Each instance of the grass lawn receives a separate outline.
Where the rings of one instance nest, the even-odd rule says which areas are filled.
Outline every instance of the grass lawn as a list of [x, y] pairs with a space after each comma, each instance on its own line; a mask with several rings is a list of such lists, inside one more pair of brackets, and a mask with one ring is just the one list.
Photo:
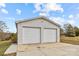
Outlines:
[[[11, 41], [9, 40], [5, 41], [0, 41], [0, 56], [5, 56], [4, 53], [9, 46], [11, 45]], [[11, 53], [13, 54], [7, 54], [10, 55], [15, 55], [15, 53]]]
[[62, 37], [61, 35], [61, 40], [60, 41], [64, 43], [74, 44], [75, 45], [79, 45], [79, 36], [73, 37], [67, 37], [63, 35]]

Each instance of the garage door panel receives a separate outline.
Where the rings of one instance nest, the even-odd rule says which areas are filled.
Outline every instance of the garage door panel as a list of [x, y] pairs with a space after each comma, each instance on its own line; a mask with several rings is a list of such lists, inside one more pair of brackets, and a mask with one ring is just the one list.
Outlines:
[[23, 43], [26, 44], [36, 43], [40, 43], [40, 28], [23, 28], [23, 37], [22, 35], [23, 39]]
[[56, 42], [56, 29], [44, 29], [44, 39], [42, 41], [43, 43], [50, 42]]

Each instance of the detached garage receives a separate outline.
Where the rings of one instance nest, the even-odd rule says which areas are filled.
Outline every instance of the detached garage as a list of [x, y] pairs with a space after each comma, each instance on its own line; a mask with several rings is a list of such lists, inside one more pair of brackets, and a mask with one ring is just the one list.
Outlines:
[[60, 26], [54, 22], [45, 17], [36, 17], [36, 18], [25, 20], [27, 19], [19, 21], [16, 22], [17, 30], [17, 34], [18, 44], [27, 44], [40, 43], [48, 43], [59, 42], [60, 40]]

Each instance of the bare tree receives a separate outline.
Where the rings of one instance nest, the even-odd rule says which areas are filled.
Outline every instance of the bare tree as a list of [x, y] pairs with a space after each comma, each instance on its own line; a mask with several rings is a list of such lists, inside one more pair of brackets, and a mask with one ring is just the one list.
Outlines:
[[70, 24], [65, 24], [64, 26], [65, 30], [65, 34], [68, 36], [75, 36], [75, 31], [74, 27]]
[[0, 21], [0, 40], [3, 40], [4, 36], [5, 35], [3, 35], [5, 31], [6, 33], [8, 29], [5, 23], [6, 22]]
[[0, 21], [0, 32], [3, 32], [7, 30], [8, 29], [6, 25], [3, 21]]

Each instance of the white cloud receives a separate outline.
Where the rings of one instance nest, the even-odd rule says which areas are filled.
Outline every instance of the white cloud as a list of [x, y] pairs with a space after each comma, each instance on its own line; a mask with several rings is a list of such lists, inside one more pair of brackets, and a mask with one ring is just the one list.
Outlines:
[[79, 18], [79, 14], [76, 14], [76, 17]]
[[79, 18], [79, 14], [75, 15], [72, 14], [68, 16], [68, 19], [63, 18], [66, 16], [64, 15], [61, 16], [63, 17], [53, 17], [50, 15], [50, 11], [60, 11], [62, 14], [64, 11], [64, 10], [60, 4], [48, 4], [50, 3], [46, 4], [43, 4], [39, 3], [41, 4], [36, 4], [34, 5], [35, 9], [33, 12], [35, 13], [36, 12], [40, 14], [38, 15], [47, 16], [48, 17], [53, 21], [61, 25], [61, 26], [66, 23], [71, 23], [69, 24], [75, 25], [76, 21], [76, 19], [78, 19]]
[[13, 17], [7, 17], [3, 18], [5, 19], [8, 20], [6, 19], [11, 20], [15, 20], [15, 18]]
[[70, 14], [72, 15], [69, 15], [67, 22], [68, 23], [73, 24], [71, 25], [76, 25], [76, 23], [77, 23], [79, 18], [79, 14], [74, 14], [76, 15]]
[[50, 17], [50, 19], [59, 24], [62, 26], [67, 23], [72, 24], [70, 25], [75, 25], [75, 24], [77, 20], [71, 19], [67, 19], [60, 17]]
[[67, 23], [69, 23], [73, 25], [76, 25], [76, 21], [77, 22], [79, 18], [79, 14], [71, 15], [73, 14], [69, 15], [69, 20], [68, 18]]
[[65, 15], [62, 15], [62, 17], [65, 17]]
[[69, 18], [73, 18], [74, 16], [73, 15], [69, 15]]
[[21, 15], [21, 10], [20, 9], [16, 9], [16, 13], [17, 15]]
[[6, 10], [7, 9], [1, 8], [1, 12], [5, 14], [8, 14], [8, 11]]
[[3, 3], [0, 3], [0, 9], [1, 7], [5, 7], [7, 6]]
[[71, 16], [70, 14], [68, 18], [69, 18], [67, 21], [67, 23], [72, 24], [70, 25], [75, 25], [76, 17], [75, 16], [71, 14]]
[[37, 4], [34, 4], [35, 10], [33, 11], [34, 13], [37, 12], [41, 11], [41, 5], [43, 4], [39, 3], [35, 3]]
[[8, 11], [5, 9], [6, 5], [7, 4], [1, 3], [0, 4], [0, 12], [5, 13], [3, 14], [8, 14]]
[[35, 5], [35, 10], [33, 12], [35, 13], [36, 12], [40, 13], [38, 14], [42, 16], [47, 16], [53, 21], [59, 24], [63, 25], [65, 23], [65, 19], [60, 17], [54, 17], [50, 16], [49, 12], [52, 11], [58, 11], [63, 12], [64, 11], [62, 7], [60, 6], [62, 5], [56, 4], [43, 4], [39, 3], [41, 4], [35, 4], [34, 7]]
[[63, 12], [64, 11], [62, 7], [60, 6], [62, 5], [56, 4], [46, 4], [46, 9], [49, 11], [59, 11]]
[[47, 16], [47, 14], [45, 13], [39, 13], [40, 16]]
[[67, 23], [72, 24], [70, 25], [75, 25], [76, 21], [73, 19], [68, 19], [68, 20], [64, 18], [60, 17], [49, 17], [51, 20], [61, 25], [62, 26]]
[[61, 25], [65, 24], [65, 22], [66, 22], [64, 18], [60, 17], [49, 17], [51, 20]]
[[62, 7], [60, 6], [62, 5], [56, 4], [48, 4], [50, 3], [46, 4], [39, 3], [34, 5], [35, 9], [33, 12], [35, 13], [36, 12], [42, 13], [40, 12], [49, 13], [51, 11], [58, 11], [63, 12], [64, 11]]
[[40, 12], [39, 15], [42, 16], [51, 16], [49, 14], [44, 12]]
[[70, 24], [75, 25], [75, 20], [68, 20], [67, 22]]
[[79, 29], [79, 26], [78, 27]]
[[45, 3], [36, 3], [38, 4], [34, 4], [35, 10], [34, 9], [33, 13], [39, 13], [39, 15], [44, 16], [50, 16], [50, 11], [58, 11], [63, 12], [64, 11], [62, 7], [60, 6], [62, 5], [56, 4], [51, 4], [47, 3], [49, 4]]

